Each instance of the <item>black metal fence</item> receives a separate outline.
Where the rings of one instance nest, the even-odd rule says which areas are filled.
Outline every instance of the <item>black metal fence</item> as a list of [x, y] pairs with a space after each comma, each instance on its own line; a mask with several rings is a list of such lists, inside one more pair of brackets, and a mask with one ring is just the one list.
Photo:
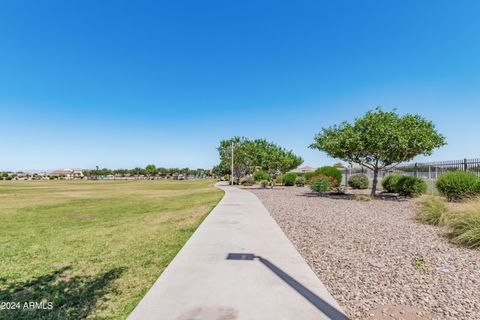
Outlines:
[[[382, 170], [379, 174], [379, 181], [388, 173], [396, 173], [421, 177], [426, 180], [436, 180], [439, 176], [448, 171], [468, 171], [473, 173], [480, 177], [480, 158], [470, 159], [433, 162], [418, 162], [401, 164], [389, 170]], [[350, 175], [360, 173], [362, 173], [368, 176], [370, 180], [373, 180], [373, 171], [364, 167], [356, 166], [358, 167], [346, 168], [343, 169], [343, 183], [347, 182]]]
[[389, 171], [392, 172], [417, 176], [425, 179], [432, 180], [436, 179], [445, 172], [450, 171], [468, 171], [473, 173], [480, 177], [480, 158], [475, 159], [469, 159], [446, 161], [434, 162], [416, 163], [402, 164]]

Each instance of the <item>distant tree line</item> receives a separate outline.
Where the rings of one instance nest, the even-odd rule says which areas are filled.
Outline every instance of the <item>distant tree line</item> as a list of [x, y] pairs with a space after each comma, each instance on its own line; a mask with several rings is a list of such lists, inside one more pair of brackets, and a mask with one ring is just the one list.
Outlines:
[[153, 164], [149, 164], [144, 168], [137, 167], [132, 169], [110, 169], [106, 168], [85, 170], [83, 171], [84, 175], [88, 177], [103, 176], [111, 175], [132, 176], [162, 177], [170, 176], [177, 174], [182, 174], [192, 176], [207, 176], [207, 177], [212, 175], [212, 171], [208, 169], [196, 168], [198, 169], [191, 169], [187, 167], [183, 168], [171, 168], [157, 167]]

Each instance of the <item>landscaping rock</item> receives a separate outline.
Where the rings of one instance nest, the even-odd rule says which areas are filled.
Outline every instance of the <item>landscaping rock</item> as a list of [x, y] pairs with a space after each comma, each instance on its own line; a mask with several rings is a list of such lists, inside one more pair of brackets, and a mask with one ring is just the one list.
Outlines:
[[[252, 190], [262, 201], [280, 226], [322, 281], [352, 319], [382, 319], [381, 315], [386, 319], [480, 319], [480, 250], [472, 249], [451, 244], [442, 228], [416, 223], [413, 200], [375, 200], [368, 202], [355, 201], [348, 197], [333, 197], [313, 194], [306, 188], [291, 187], [283, 189]], [[422, 267], [417, 267], [413, 262], [418, 257], [422, 257]]]

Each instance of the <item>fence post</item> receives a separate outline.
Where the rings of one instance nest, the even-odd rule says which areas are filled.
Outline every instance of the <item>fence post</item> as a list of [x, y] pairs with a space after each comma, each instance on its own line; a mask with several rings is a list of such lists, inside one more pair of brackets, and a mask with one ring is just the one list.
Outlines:
[[414, 176], [417, 177], [418, 175], [418, 163], [415, 163], [415, 169]]
[[468, 164], [467, 159], [464, 159], [464, 171], [467, 171], [468, 169]]

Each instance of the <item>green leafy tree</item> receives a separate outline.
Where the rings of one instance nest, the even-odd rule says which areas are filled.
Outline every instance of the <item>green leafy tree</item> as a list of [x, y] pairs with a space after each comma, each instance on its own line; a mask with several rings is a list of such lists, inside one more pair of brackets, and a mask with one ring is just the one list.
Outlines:
[[231, 170], [229, 166], [224, 163], [220, 163], [219, 165], [213, 167], [212, 172], [215, 176], [219, 177], [231, 174], [230, 170]]
[[269, 174], [274, 180], [276, 176], [281, 175], [297, 167], [303, 163], [303, 159], [292, 152], [264, 139], [257, 139], [252, 142], [253, 145], [252, 150], [252, 161], [255, 165], [257, 167], [269, 173]]
[[258, 170], [262, 170], [266, 172], [273, 178], [299, 166], [304, 160], [292, 152], [264, 139], [249, 140], [243, 137], [235, 137], [228, 140], [222, 140], [218, 148], [220, 159], [220, 166], [224, 168], [231, 167], [232, 144], [233, 146], [233, 154], [234, 158], [233, 165], [233, 174], [238, 184], [240, 178], [248, 173], [252, 173]]
[[[249, 173], [253, 172], [254, 166], [252, 159], [252, 148], [251, 141], [244, 137], [235, 137], [228, 140], [224, 140], [220, 141], [220, 145], [217, 149], [219, 153], [220, 160], [220, 164], [221, 168], [231, 167], [232, 147], [233, 149], [233, 172], [229, 172], [231, 173], [238, 184], [241, 177]], [[232, 171], [231, 169], [228, 171]]]
[[145, 174], [148, 176], [152, 176], [156, 174], [157, 170], [155, 165], [151, 164], [150, 164], [145, 167]]
[[444, 136], [437, 132], [433, 123], [416, 114], [399, 115], [394, 111], [386, 112], [379, 107], [374, 110], [367, 112], [363, 117], [355, 119], [353, 123], [344, 122], [324, 129], [314, 137], [314, 143], [309, 147], [325, 152], [330, 156], [347, 162], [356, 163], [372, 170], [374, 175], [371, 194], [375, 197], [379, 170], [389, 169], [402, 162], [408, 161], [418, 155], [430, 155], [433, 150], [446, 144]]

